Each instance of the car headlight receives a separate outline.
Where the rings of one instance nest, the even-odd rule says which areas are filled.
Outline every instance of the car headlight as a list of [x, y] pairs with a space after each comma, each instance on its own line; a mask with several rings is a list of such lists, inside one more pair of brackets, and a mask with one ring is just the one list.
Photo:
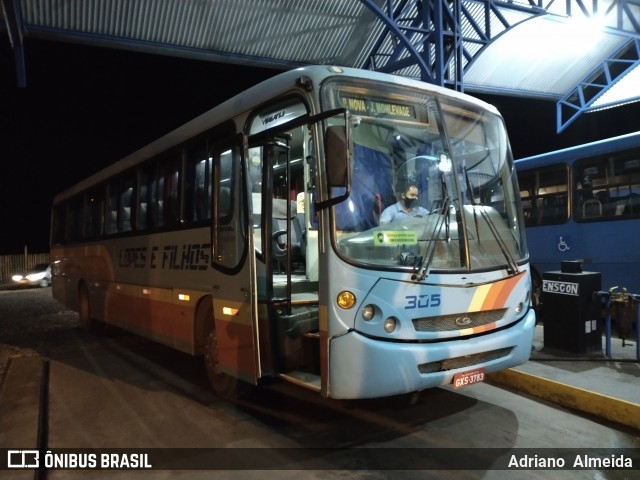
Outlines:
[[41, 280], [45, 277], [46, 273], [47, 272], [37, 272], [39, 273], [28, 274], [26, 278], [30, 281], [37, 281]]

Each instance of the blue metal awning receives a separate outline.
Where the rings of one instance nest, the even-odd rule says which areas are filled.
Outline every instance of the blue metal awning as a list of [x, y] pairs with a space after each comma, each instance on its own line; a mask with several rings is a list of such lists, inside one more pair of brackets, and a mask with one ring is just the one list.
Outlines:
[[[460, 91], [543, 98], [557, 102], [559, 132], [583, 112], [589, 111], [638, 66], [637, 44], [640, 38], [640, 0], [501, 1], [489, 0], [108, 0], [0, 0], [3, 8], [0, 14], [0, 29], [6, 32], [14, 51], [19, 84], [26, 85], [24, 39], [29, 37], [205, 60], [287, 69], [310, 64], [335, 64], [383, 71], [416, 78]], [[591, 26], [591, 34], [583, 38], [574, 27], [597, 18], [599, 27]], [[613, 105], [640, 97], [640, 92], [630, 92], [608, 102]]]

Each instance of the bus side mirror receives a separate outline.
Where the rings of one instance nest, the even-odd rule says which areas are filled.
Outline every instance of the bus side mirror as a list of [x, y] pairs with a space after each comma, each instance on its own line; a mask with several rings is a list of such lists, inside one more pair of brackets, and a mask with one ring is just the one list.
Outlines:
[[326, 131], [325, 140], [325, 150], [328, 180], [329, 182], [329, 187], [348, 187], [348, 175], [349, 153], [346, 131], [346, 126], [329, 126]]

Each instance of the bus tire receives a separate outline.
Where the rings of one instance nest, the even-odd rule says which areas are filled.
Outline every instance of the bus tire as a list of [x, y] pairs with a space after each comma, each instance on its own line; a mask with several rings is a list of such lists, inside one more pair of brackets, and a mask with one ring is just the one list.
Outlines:
[[531, 271], [532, 297], [532, 305], [534, 310], [536, 314], [536, 325], [543, 320], [542, 315], [542, 279], [538, 271], [532, 268]]
[[222, 399], [232, 401], [238, 398], [241, 391], [240, 380], [220, 371], [219, 364], [219, 353], [216, 330], [213, 315], [213, 310], [211, 306], [207, 306], [209, 318], [211, 319], [209, 328], [205, 339], [204, 350], [204, 360], [207, 376], [210, 384], [215, 394]]
[[79, 325], [81, 330], [88, 333], [101, 334], [104, 330], [99, 327], [105, 325], [94, 318], [91, 314], [90, 299], [88, 289], [85, 283], [80, 284], [78, 296], [78, 303]]

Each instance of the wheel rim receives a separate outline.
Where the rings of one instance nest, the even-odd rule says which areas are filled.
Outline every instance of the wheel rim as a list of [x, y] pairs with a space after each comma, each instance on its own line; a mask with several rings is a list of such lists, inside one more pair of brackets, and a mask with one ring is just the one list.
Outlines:
[[219, 364], [219, 352], [216, 331], [213, 327], [207, 336], [205, 348], [205, 365], [210, 384], [217, 395], [224, 399], [230, 400], [237, 398], [237, 379], [220, 371]]

